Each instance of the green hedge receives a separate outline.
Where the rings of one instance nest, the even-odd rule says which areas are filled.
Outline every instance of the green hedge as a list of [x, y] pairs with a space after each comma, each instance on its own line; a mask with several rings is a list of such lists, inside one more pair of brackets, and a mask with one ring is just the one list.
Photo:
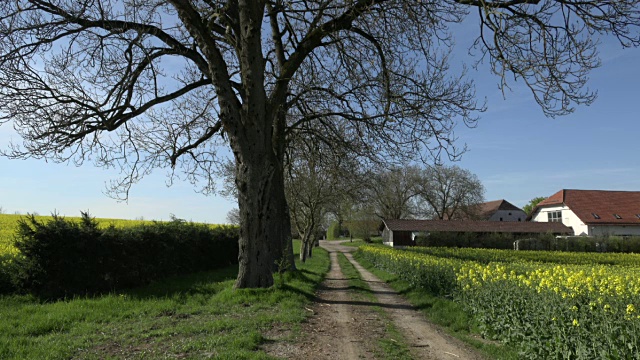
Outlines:
[[330, 225], [327, 231], [327, 240], [335, 240], [340, 238], [340, 234], [341, 230], [340, 225], [338, 221], [333, 221]]
[[9, 255], [0, 255], [0, 294], [9, 293], [14, 291], [15, 287], [12, 280], [12, 270], [11, 272], [12, 266], [13, 256]]
[[238, 231], [236, 227], [224, 226], [213, 228], [206, 225], [190, 223], [178, 219], [168, 222], [155, 222], [124, 228], [111, 227], [100, 229], [97, 222], [84, 212], [81, 221], [70, 221], [58, 216], [44, 222], [37, 221], [33, 215], [19, 221], [15, 245], [20, 253], [4, 269], [9, 269], [13, 289], [28, 292], [47, 298], [58, 298], [77, 295], [100, 293], [143, 285], [164, 277], [220, 268], [238, 262]]
[[574, 236], [576, 237], [555, 238], [555, 237], [539, 239], [529, 239], [519, 241], [518, 246], [519, 250], [542, 250], [557, 251], [580, 252], [602, 252], [625, 253], [640, 253], [640, 237], [622, 237], [618, 236], [602, 237], [584, 237]]
[[467, 248], [509, 249], [513, 249], [513, 244], [515, 240], [528, 238], [543, 239], [554, 239], [553, 235], [547, 234], [537, 235], [502, 233], [484, 233], [462, 232], [435, 232], [435, 231], [426, 236], [416, 236], [416, 245], [421, 246], [450, 247]]

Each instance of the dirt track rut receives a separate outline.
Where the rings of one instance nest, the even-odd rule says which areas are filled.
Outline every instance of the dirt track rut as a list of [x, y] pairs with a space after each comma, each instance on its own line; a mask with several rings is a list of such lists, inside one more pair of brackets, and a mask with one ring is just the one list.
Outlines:
[[[390, 320], [401, 333], [414, 359], [440, 360], [463, 359], [483, 359], [483, 357], [467, 345], [443, 332], [440, 328], [429, 322], [402, 297], [354, 260], [351, 254], [356, 248], [341, 245], [337, 242], [321, 241], [321, 246], [330, 252], [331, 262], [331, 270], [316, 295], [316, 299], [311, 309], [313, 315], [303, 324], [296, 344], [285, 344], [280, 341], [265, 349], [269, 354], [290, 359], [329, 359], [333, 360], [376, 359], [380, 354], [375, 351], [377, 341], [385, 336], [385, 322]], [[349, 288], [348, 281], [343, 274], [337, 261], [338, 253], [344, 253], [348, 260], [356, 267], [376, 298], [377, 302], [355, 300]], [[374, 307], [382, 308], [387, 316], [381, 316]]]

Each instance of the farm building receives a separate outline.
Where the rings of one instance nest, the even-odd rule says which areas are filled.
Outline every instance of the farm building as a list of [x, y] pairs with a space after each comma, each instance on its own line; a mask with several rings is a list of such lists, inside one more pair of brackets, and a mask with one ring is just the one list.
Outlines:
[[[474, 206], [471, 212], [474, 215], [463, 214], [460, 216], [452, 218], [451, 220], [473, 220], [496, 221], [525, 221], [527, 215], [523, 210], [503, 199], [501, 199], [482, 203]], [[448, 220], [445, 215], [445, 220]]]
[[574, 235], [601, 236], [608, 236], [612, 235], [625, 236], [640, 235], [640, 191], [615, 191], [562, 189], [537, 205], [532, 212], [530, 219], [534, 222], [555, 222], [562, 223], [574, 230]]
[[573, 234], [572, 229], [559, 222], [513, 222], [462, 220], [414, 220], [404, 219], [400, 220], [396, 219], [390, 220], [384, 220], [383, 240], [384, 244], [395, 247], [414, 246], [416, 236], [423, 234], [427, 235], [431, 232], [477, 233], [482, 234], [499, 233], [520, 234], [524, 236], [530, 235], [550, 233], [556, 235], [569, 235]]

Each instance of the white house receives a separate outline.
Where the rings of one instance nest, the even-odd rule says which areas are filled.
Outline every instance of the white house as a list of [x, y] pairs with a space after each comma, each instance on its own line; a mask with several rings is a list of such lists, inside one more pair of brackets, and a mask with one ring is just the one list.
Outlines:
[[538, 204], [530, 216], [531, 221], [542, 222], [560, 222], [573, 229], [574, 235], [603, 236], [616, 235], [625, 236], [640, 235], [640, 191], [616, 191], [563, 189]]

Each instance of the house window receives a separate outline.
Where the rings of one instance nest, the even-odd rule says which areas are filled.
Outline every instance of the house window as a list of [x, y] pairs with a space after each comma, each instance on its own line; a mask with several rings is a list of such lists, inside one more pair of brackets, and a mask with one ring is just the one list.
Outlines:
[[635, 214], [638, 219], [640, 219], [640, 214]]
[[617, 214], [613, 214], [613, 216], [617, 219], [622, 219], [622, 217], [621, 216]]
[[562, 220], [562, 215], [560, 210], [556, 211], [548, 212], [548, 222], [561, 222]]
[[595, 219], [600, 219], [600, 216], [597, 214], [596, 213], [592, 213], [592, 215], [594, 218]]

